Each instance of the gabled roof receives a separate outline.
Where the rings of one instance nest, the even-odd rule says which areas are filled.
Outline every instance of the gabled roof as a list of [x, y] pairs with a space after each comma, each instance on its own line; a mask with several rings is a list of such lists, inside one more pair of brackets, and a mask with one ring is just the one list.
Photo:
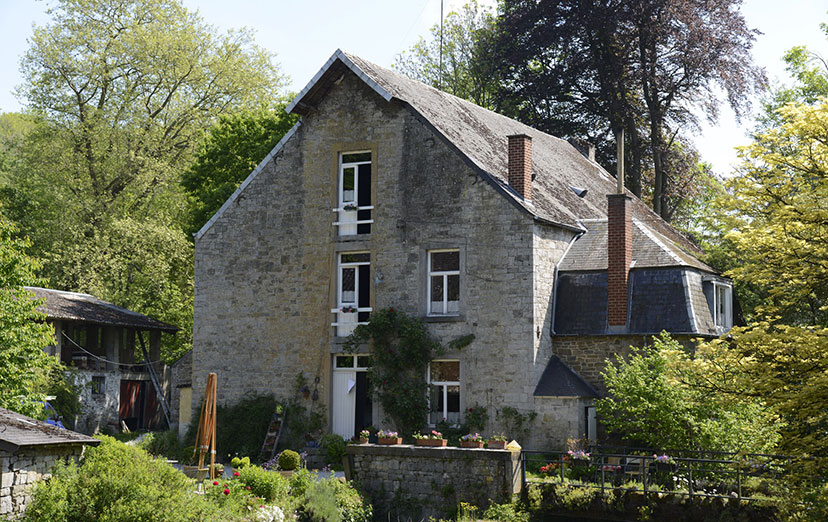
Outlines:
[[[631, 269], [677, 266], [687, 266], [708, 272], [715, 273], [714, 269], [686, 252], [674, 241], [652, 228], [646, 223], [633, 219], [632, 258]], [[600, 220], [583, 220], [582, 224], [588, 231], [575, 241], [560, 262], [558, 271], [582, 271], [607, 270], [607, 219]]]
[[[389, 70], [338, 49], [288, 107], [288, 111], [304, 115], [311, 112], [334, 82], [346, 71], [353, 72], [386, 101], [396, 100], [408, 106], [418, 118], [444, 138], [447, 144], [462, 154], [474, 169], [516, 205], [540, 220], [579, 230], [581, 220], [606, 218], [606, 195], [616, 192], [615, 178], [599, 165], [586, 158], [568, 142]], [[526, 134], [533, 138], [533, 171], [535, 175], [532, 202], [524, 201], [507, 183], [507, 135]], [[653, 212], [648, 206], [632, 196], [632, 213], [634, 218], [649, 223], [650, 227], [696, 256], [702, 251]], [[585, 197], [578, 197], [571, 187], [587, 189]]]
[[67, 429], [63, 429], [6, 409], [0, 408], [0, 447], [9, 451], [16, 451], [19, 447], [65, 444], [75, 445], [79, 444], [96, 446], [100, 444], [100, 440]]
[[538, 397], [601, 397], [596, 389], [556, 356], [552, 355], [535, 389], [533, 396]]
[[87, 294], [35, 287], [24, 287], [29, 291], [33, 292], [38, 299], [45, 299], [45, 304], [37, 308], [49, 319], [75, 321], [102, 325], [119, 326], [141, 330], [158, 330], [169, 333], [176, 333], [180, 328], [162, 322], [142, 314], [120, 307]]

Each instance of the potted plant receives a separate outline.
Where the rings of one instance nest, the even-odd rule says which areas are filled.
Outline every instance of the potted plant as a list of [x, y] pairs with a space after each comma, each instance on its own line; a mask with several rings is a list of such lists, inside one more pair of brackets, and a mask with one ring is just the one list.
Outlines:
[[341, 208], [346, 211], [351, 211], [358, 210], [358, 206], [356, 204], [352, 203], [347, 203]]
[[661, 455], [653, 454], [653, 467], [656, 472], [674, 472], [677, 470], [678, 466], [675, 460], [670, 456], [665, 454]]
[[488, 449], [499, 449], [501, 450], [505, 448], [507, 441], [507, 437], [502, 433], [491, 436], [487, 443]]
[[465, 435], [460, 438], [461, 447], [468, 448], [482, 448], [484, 443], [483, 437], [478, 433], [470, 434]]
[[378, 440], [378, 444], [383, 445], [400, 445], [402, 442], [402, 438], [398, 436], [398, 433], [394, 431], [379, 430], [377, 434]]
[[442, 433], [432, 429], [431, 433], [423, 434], [418, 432], [413, 435], [416, 441], [416, 446], [443, 447], [447, 445], [447, 439], [444, 439]]
[[370, 436], [370, 431], [367, 429], [363, 429], [360, 433], [359, 439], [359, 443], [362, 444], [368, 444]]
[[590, 454], [584, 450], [579, 449], [577, 450], [569, 450], [567, 453], [571, 462], [572, 462], [573, 467], [584, 467], [590, 465]]

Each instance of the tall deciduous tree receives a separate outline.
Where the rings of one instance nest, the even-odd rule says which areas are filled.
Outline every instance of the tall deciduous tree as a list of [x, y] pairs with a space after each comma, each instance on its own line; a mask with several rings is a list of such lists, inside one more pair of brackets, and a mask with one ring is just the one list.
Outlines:
[[429, 40], [422, 37], [411, 49], [398, 55], [394, 65], [395, 69], [408, 76], [484, 107], [489, 107], [496, 80], [492, 73], [494, 68], [488, 58], [487, 47], [494, 21], [492, 14], [472, 0], [459, 10], [448, 13], [444, 20], [441, 39], [441, 29], [439, 23], [431, 27]]
[[37, 417], [42, 413], [43, 407], [40, 401], [44, 400], [50, 372], [59, 362], [44, 352], [44, 348], [55, 343], [53, 327], [43, 321], [44, 316], [36, 310], [38, 303], [33, 294], [22, 287], [38, 283], [35, 272], [38, 267], [37, 262], [25, 254], [25, 249], [29, 246], [27, 241], [16, 237], [17, 231], [12, 223], [0, 215], [0, 407]]
[[[688, 148], [674, 148], [676, 137], [697, 123], [692, 109], [701, 109], [710, 119], [716, 119], [722, 89], [728, 102], [739, 115], [746, 108], [750, 93], [764, 84], [763, 72], [752, 65], [750, 51], [754, 37], [739, 12], [740, 0], [642, 0], [634, 2], [615, 0], [573, 0], [553, 1], [504, 0], [497, 23], [496, 52], [502, 65], [499, 78], [501, 88], [494, 101], [498, 108], [534, 126], [565, 137], [586, 137], [596, 141], [607, 165], [613, 155], [612, 136], [620, 127], [627, 131], [628, 185], [637, 194], [650, 193], [654, 210], [668, 220], [671, 214], [667, 200], [669, 177], [667, 156]], [[648, 161], [653, 167], [653, 183], [649, 190], [641, 186], [641, 175]]]
[[33, 239], [34, 251], [43, 261], [50, 286], [88, 292], [182, 327], [175, 345], [167, 345], [165, 355], [170, 359], [188, 346], [192, 303], [192, 245], [183, 230], [187, 220], [186, 198], [180, 184], [182, 172], [191, 163], [204, 132], [222, 115], [244, 108], [270, 106], [283, 82], [270, 54], [255, 45], [249, 32], [242, 30], [221, 34], [175, 0], [128, 0], [114, 3], [103, 0], [61, 0], [50, 11], [52, 22], [35, 30], [21, 65], [25, 80], [19, 91], [29, 110], [43, 121], [28, 136], [24, 150], [26, 163], [9, 182], [16, 188], [23, 188], [33, 208], [30, 212], [17, 211], [23, 230]]
[[197, 154], [195, 161], [183, 174], [182, 184], [190, 197], [189, 233], [193, 233], [199, 230], [232, 194], [245, 178], [265, 157], [298, 119], [296, 115], [287, 114], [281, 105], [272, 110], [245, 111], [234, 115], [223, 116], [206, 137]]

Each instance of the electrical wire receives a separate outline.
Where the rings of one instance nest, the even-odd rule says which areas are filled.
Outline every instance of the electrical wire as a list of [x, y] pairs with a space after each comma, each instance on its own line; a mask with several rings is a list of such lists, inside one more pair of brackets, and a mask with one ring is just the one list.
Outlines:
[[153, 365], [162, 363], [162, 361], [155, 361], [139, 363], [126, 363], [109, 360], [105, 358], [99, 356], [90, 352], [81, 346], [76, 342], [65, 332], [61, 332], [64, 338], [66, 339], [73, 345], [80, 350], [93, 358], [107, 363], [112, 364], [123, 366], [145, 366], [149, 364]]

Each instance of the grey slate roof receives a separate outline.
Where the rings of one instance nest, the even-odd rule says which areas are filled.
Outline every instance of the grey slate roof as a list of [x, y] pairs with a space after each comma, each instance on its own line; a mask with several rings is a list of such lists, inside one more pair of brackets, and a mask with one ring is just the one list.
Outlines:
[[101, 442], [94, 438], [66, 429], [62, 429], [32, 418], [11, 411], [0, 407], [0, 447], [15, 452], [19, 447], [65, 444], [75, 445], [79, 444], [96, 446]]
[[[633, 219], [632, 268], [646, 268], [676, 266], [688, 266], [715, 274], [715, 270], [688, 253], [672, 240], [652, 228], [646, 223]], [[559, 271], [582, 271], [607, 270], [607, 219], [600, 220], [583, 220], [582, 224], [588, 231], [576, 240], [559, 264]]]
[[[606, 195], [616, 192], [615, 179], [599, 165], [587, 159], [569, 143], [511, 119], [367, 61], [357, 56], [337, 50], [317, 74], [288, 107], [289, 111], [305, 114], [311, 111], [334, 81], [345, 71], [351, 70], [386, 100], [394, 99], [404, 103], [424, 122], [445, 138], [448, 144], [460, 152], [478, 172], [518, 206], [541, 220], [579, 229], [581, 220], [606, 218]], [[525, 201], [510, 188], [507, 181], [507, 135], [526, 134], [533, 138], [533, 171], [536, 175], [532, 202]], [[660, 218], [645, 204], [632, 196], [632, 217], [644, 222], [689, 252], [698, 255], [702, 251]], [[572, 186], [588, 189], [587, 195], [581, 199], [572, 191]]]
[[596, 389], [556, 356], [552, 355], [537, 385], [533, 395], [536, 397], [598, 397], [600, 396]]
[[179, 328], [162, 322], [142, 314], [120, 307], [87, 294], [35, 287], [25, 287], [40, 299], [45, 299], [45, 304], [37, 309], [46, 315], [48, 319], [86, 322], [95, 324], [127, 327], [142, 330], [158, 330], [174, 334]]

